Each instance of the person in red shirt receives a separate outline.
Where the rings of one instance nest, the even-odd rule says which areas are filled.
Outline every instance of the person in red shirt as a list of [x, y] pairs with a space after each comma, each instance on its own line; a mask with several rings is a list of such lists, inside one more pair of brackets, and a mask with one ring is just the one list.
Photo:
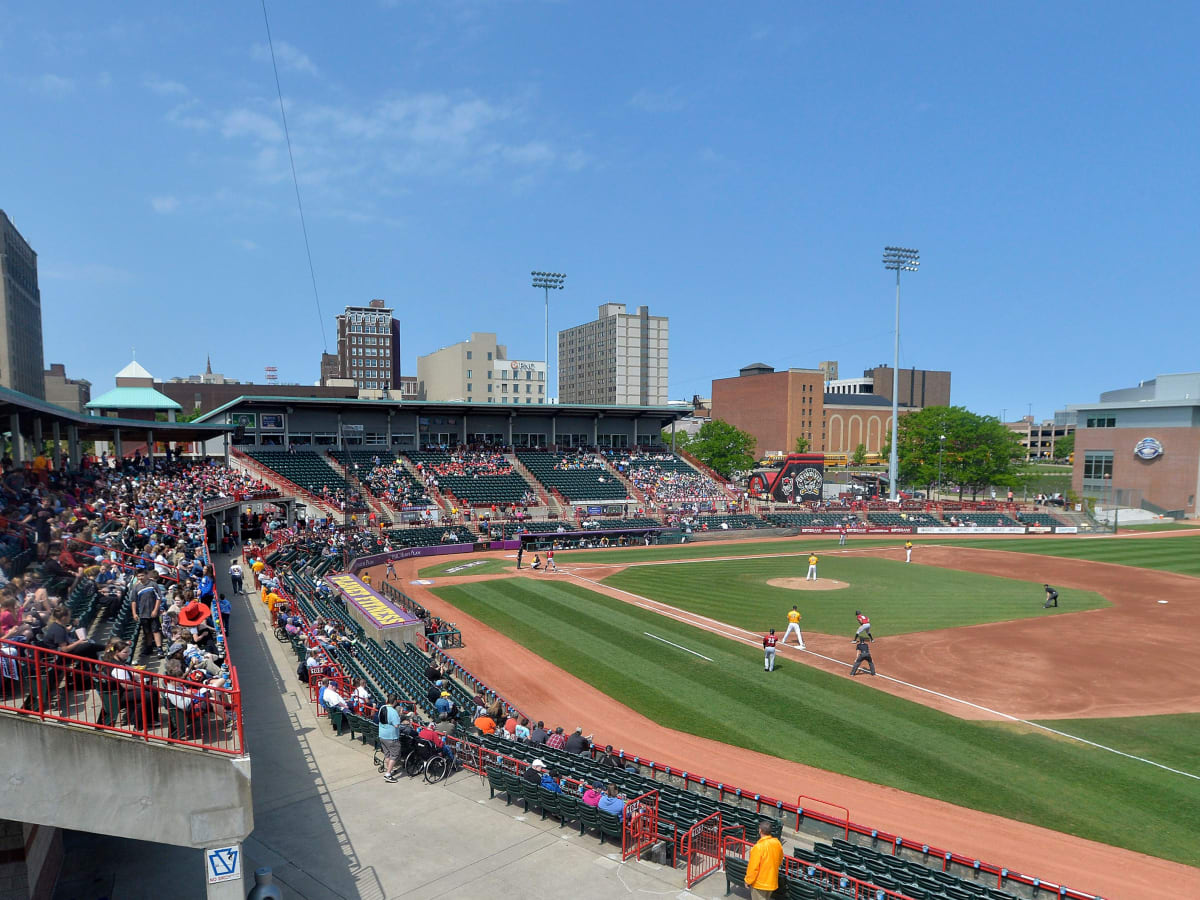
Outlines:
[[778, 640], [774, 629], [771, 629], [768, 635], [763, 638], [764, 658], [764, 671], [770, 672], [774, 670], [776, 651], [776, 647]]
[[859, 626], [851, 640], [857, 643], [860, 637], [864, 638], [869, 641], [873, 641], [869, 617], [864, 614], [861, 610], [856, 610], [855, 613]]
[[454, 754], [449, 745], [445, 742], [443, 734], [435, 729], [432, 722], [425, 724], [418, 733], [418, 739], [427, 741], [434, 746], [436, 750], [446, 757], [450, 762], [452, 769], [456, 764], [456, 759]]

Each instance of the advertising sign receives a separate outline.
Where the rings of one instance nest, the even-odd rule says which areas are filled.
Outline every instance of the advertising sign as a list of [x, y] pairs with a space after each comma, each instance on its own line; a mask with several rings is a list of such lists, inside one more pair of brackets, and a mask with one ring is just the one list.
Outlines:
[[325, 577], [332, 586], [338, 589], [346, 600], [357, 608], [378, 628], [385, 628], [413, 624], [420, 621], [410, 613], [395, 605], [364, 583], [357, 576], [348, 574], [340, 574]]

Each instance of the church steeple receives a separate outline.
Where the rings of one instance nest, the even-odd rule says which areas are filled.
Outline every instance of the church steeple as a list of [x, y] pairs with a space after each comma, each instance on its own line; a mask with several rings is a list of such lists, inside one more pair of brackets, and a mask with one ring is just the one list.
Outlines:
[[210, 376], [213, 374], [211, 364], [211, 354], [208, 354], [207, 357], [206, 369], [205, 374]]

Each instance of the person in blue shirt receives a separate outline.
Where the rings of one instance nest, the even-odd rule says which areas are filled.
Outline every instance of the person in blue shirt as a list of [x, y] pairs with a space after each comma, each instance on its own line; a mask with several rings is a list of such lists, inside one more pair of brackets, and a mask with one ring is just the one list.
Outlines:
[[558, 783], [548, 771], [543, 770], [541, 775], [540, 782], [541, 787], [555, 793], [561, 793], [561, 788]]
[[618, 796], [618, 789], [615, 783], [610, 783], [605, 794], [600, 800], [598, 806], [599, 810], [616, 816], [623, 819], [623, 812], [626, 802]]
[[381, 707], [379, 712], [378, 735], [384, 754], [385, 764], [383, 779], [393, 784], [396, 780], [393, 770], [400, 757], [401, 745], [399, 729], [403, 721], [398, 708], [400, 700], [398, 694], [392, 693], [387, 698], [385, 705]]
[[449, 692], [443, 691], [434, 705], [438, 713], [448, 715], [452, 707], [452, 702], [450, 698]]
[[209, 566], [204, 568], [204, 573], [200, 580], [198, 588], [198, 593], [199, 599], [203, 602], [211, 604], [212, 603], [215, 584], [213, 568]]
[[218, 603], [218, 607], [221, 620], [223, 633], [227, 636], [229, 632], [229, 624], [231, 613], [231, 604], [223, 592], [219, 594]]

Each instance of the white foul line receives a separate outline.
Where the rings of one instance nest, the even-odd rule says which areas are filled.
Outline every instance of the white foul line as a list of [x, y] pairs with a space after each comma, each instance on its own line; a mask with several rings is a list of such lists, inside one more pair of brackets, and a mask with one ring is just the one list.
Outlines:
[[711, 662], [712, 659], [680, 645], [674, 643], [658, 636], [643, 631], [644, 635], [672, 646]]
[[[572, 573], [568, 573], [573, 577], [606, 590], [624, 594], [638, 601], [631, 604], [686, 624], [706, 630], [746, 644], [757, 646], [758, 638], [756, 633], [698, 614], [692, 613], [664, 603]], [[1200, 781], [1200, 776], [1178, 769], [1098, 743], [1028, 720], [934, 690], [885, 675], [879, 677], [913, 689], [995, 715], [1004, 719], [1065, 738], [1176, 774]], [[851, 664], [810, 650], [804, 652], [847, 668], [851, 668]], [[754, 640], [721, 629], [731, 629], [746, 635], [756, 635]], [[700, 619], [719, 627], [705, 626], [695, 620]]]

